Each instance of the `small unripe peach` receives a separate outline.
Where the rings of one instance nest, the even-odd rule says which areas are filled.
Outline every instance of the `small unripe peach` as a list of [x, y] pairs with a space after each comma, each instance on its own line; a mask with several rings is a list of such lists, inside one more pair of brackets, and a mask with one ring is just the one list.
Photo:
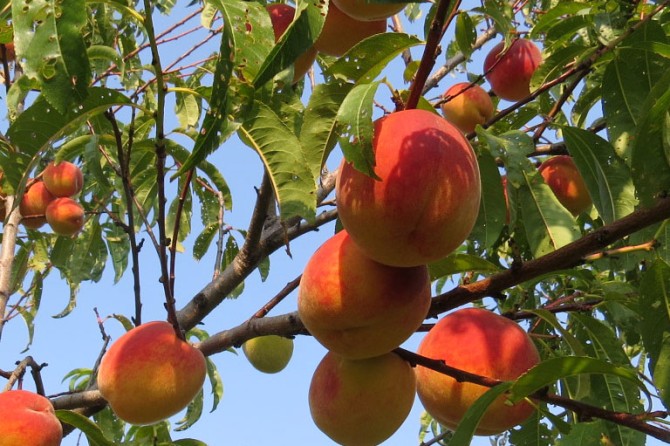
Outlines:
[[483, 124], [493, 117], [495, 110], [493, 103], [489, 95], [483, 88], [478, 85], [467, 82], [462, 82], [454, 85], [447, 90], [443, 96], [447, 101], [440, 105], [444, 117], [465, 133], [469, 133], [474, 131], [477, 124]]
[[32, 229], [37, 229], [46, 223], [46, 219], [45, 214], [47, 206], [56, 198], [46, 187], [43, 181], [35, 181], [27, 187], [20, 203], [19, 208], [22, 218], [21, 222], [26, 227]]
[[46, 208], [46, 219], [54, 232], [59, 235], [66, 236], [71, 236], [76, 234], [83, 228], [85, 213], [83, 207], [76, 201], [68, 197], [60, 197], [52, 201]]
[[567, 155], [558, 155], [550, 158], [543, 162], [538, 169], [547, 185], [551, 188], [560, 203], [574, 215], [576, 216], [590, 208], [592, 204], [592, 200], [585, 183], [572, 158]]
[[500, 55], [504, 48], [504, 42], [497, 44], [488, 54], [485, 59], [484, 66], [485, 75], [492, 89], [497, 96], [508, 101], [518, 101], [530, 95], [530, 81], [535, 71], [542, 61], [541, 51], [532, 41], [525, 39], [517, 39], [512, 42], [509, 48], [504, 54]]
[[53, 162], [49, 163], [42, 174], [42, 180], [49, 191], [56, 197], [70, 197], [80, 192], [83, 186], [83, 174], [80, 168], [71, 162], [66, 161], [62, 161], [57, 164]]

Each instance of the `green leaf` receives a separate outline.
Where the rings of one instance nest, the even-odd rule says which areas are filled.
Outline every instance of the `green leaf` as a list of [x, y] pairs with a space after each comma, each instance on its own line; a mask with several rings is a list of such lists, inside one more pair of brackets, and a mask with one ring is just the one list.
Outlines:
[[521, 211], [521, 216], [527, 238], [534, 256], [536, 258], [553, 251], [578, 239], [581, 235], [574, 218], [558, 201], [551, 189], [544, 182], [540, 174], [536, 172], [530, 173], [523, 172], [525, 181], [519, 189], [519, 196]]
[[670, 191], [670, 156], [666, 138], [669, 133], [670, 121], [668, 114], [670, 107], [670, 69], [655, 84], [644, 103], [644, 107], [641, 113], [631, 146], [631, 170], [638, 195], [643, 205], [651, 205], [659, 195]]
[[479, 213], [474, 227], [469, 237], [472, 240], [476, 240], [481, 244], [483, 248], [490, 248], [498, 240], [503, 229], [506, 223], [506, 217], [508, 213], [501, 177], [495, 159], [490, 152], [479, 144], [476, 149], [482, 189], [481, 196]]
[[298, 2], [298, 8], [294, 20], [274, 46], [258, 71], [253, 81], [254, 88], [259, 88], [269, 81], [278, 73], [292, 65], [296, 59], [310, 49], [321, 32], [325, 17], [324, 4], [313, 0]]
[[402, 33], [383, 33], [371, 36], [349, 50], [346, 56], [338, 59], [325, 71], [325, 75], [330, 75], [357, 83], [371, 83], [387, 66], [391, 61], [404, 51], [412, 47], [425, 43], [414, 36]]
[[431, 281], [454, 274], [466, 272], [480, 272], [493, 273], [501, 270], [498, 266], [479, 256], [460, 253], [453, 253], [442, 259], [428, 264]]
[[372, 146], [374, 127], [372, 120], [372, 110], [375, 96], [379, 83], [374, 82], [370, 84], [361, 84], [354, 87], [345, 98], [337, 114], [337, 120], [341, 136], [339, 141], [346, 160], [352, 163], [356, 169], [374, 178], [378, 178], [374, 172], [375, 161]]
[[212, 389], [211, 393], [213, 397], [213, 405], [211, 411], [212, 412], [216, 409], [223, 396], [224, 391], [223, 382], [220, 374], [214, 362], [207, 358], [207, 375]]
[[[229, 121], [226, 115], [229, 104], [229, 87], [235, 66], [239, 35], [246, 33], [245, 25], [237, 18], [242, 17], [247, 3], [236, 0], [208, 0], [211, 4], [216, 6], [222, 13], [224, 17], [224, 23], [215, 71], [213, 87], [208, 102], [210, 107], [206, 113], [191, 154], [183, 163], [173, 178], [180, 175], [196, 166], [217, 148], [219, 144], [233, 134], [237, 128], [236, 124]], [[258, 11], [259, 5], [249, 4], [250, 10]], [[269, 27], [269, 17], [265, 13], [267, 20]], [[245, 28], [235, 30], [235, 26]], [[264, 34], [259, 34], [260, 38]]]
[[56, 415], [61, 421], [74, 427], [82, 431], [86, 436], [90, 446], [114, 446], [114, 443], [106, 439], [98, 426], [88, 418], [75, 412], [66, 410], [57, 410]]
[[604, 446], [608, 444], [601, 441], [605, 438], [607, 438], [603, 433], [606, 429], [602, 420], [599, 420], [591, 422], [582, 422], [574, 424], [571, 430], [568, 434], [562, 436], [557, 443], [558, 446]]
[[172, 442], [172, 445], [179, 446], [209, 446], [205, 443], [199, 440], [193, 439], [187, 438], [189, 439], [182, 439], [176, 440]]
[[61, 114], [65, 114], [72, 105], [80, 103], [86, 98], [91, 77], [90, 67], [84, 42], [82, 30], [87, 20], [87, 11], [84, 0], [24, 0], [12, 2], [12, 11], [17, 57], [23, 59], [22, 67], [26, 76], [39, 81], [42, 92], [47, 101]]
[[611, 223], [633, 212], [636, 204], [635, 192], [628, 167], [618, 156], [610, 143], [598, 136], [588, 131], [572, 127], [562, 127], [566, 145], [578, 169], [583, 177], [596, 208], [605, 223]]
[[322, 167], [337, 142], [337, 113], [346, 96], [353, 89], [353, 84], [341, 83], [328, 83], [326, 84], [318, 84], [310, 96], [304, 115], [300, 140], [304, 148], [306, 160], [313, 176], [316, 178], [320, 175]]
[[[617, 152], [627, 163], [631, 163], [631, 148], [640, 118], [645, 113], [649, 95], [652, 89], [668, 70], [668, 62], [662, 56], [645, 51], [625, 48], [626, 46], [638, 43], [655, 42], [666, 43], [667, 39], [661, 25], [654, 21], [649, 21], [641, 28], [625, 39], [616, 51], [616, 57], [607, 65], [602, 79], [603, 105], [603, 114], [608, 126], [608, 140], [611, 141]], [[645, 146], [644, 150], [652, 147]]]
[[239, 131], [242, 140], [259, 154], [271, 179], [280, 210], [281, 218], [285, 220], [298, 216], [307, 219], [313, 218], [316, 211], [316, 180], [313, 176], [305, 158], [305, 155], [299, 140], [272, 110], [264, 104], [257, 101], [254, 114], [243, 124]]
[[533, 367], [516, 380], [510, 390], [511, 394], [510, 399], [514, 404], [531, 394], [564, 378], [581, 374], [610, 374], [627, 380], [641, 388], [645, 388], [643, 384], [638, 378], [635, 370], [614, 365], [604, 360], [587, 357], [567, 356], [551, 358], [541, 362]]
[[476, 429], [482, 417], [490, 405], [500, 396], [510, 389], [512, 382], [505, 382], [487, 390], [467, 411], [463, 416], [449, 443], [452, 445], [470, 445]]
[[638, 327], [645, 347], [649, 356], [649, 368], [655, 385], [666, 408], [670, 408], [670, 265], [663, 261], [657, 260], [643, 273], [640, 285], [640, 310], [641, 320]]
[[467, 60], [472, 52], [472, 48], [477, 38], [477, 34], [474, 22], [468, 13], [463, 11], [457, 15], [455, 33], [456, 41], [461, 52], [462, 52]]
[[22, 152], [30, 156], [35, 156], [42, 153], [61, 137], [70, 132], [81, 123], [114, 106], [133, 106], [129, 99], [124, 95], [111, 89], [93, 87], [88, 90], [87, 99], [79, 106], [65, 114], [58, 113], [41, 95], [29, 108], [27, 108], [8, 129], [7, 135], [15, 146]]
[[204, 397], [203, 396], [203, 390], [201, 389], [188, 406], [185, 414], [183, 418], [176, 423], [175, 431], [182, 431], [186, 430], [195, 424], [200, 418], [202, 414]]

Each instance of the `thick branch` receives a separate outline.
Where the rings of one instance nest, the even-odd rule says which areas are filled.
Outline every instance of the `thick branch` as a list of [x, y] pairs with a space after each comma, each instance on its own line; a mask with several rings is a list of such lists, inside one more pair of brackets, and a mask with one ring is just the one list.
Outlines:
[[496, 296], [506, 289], [549, 272], [573, 267], [581, 263], [583, 258], [608, 246], [616, 241], [644, 228], [660, 222], [670, 217], [670, 198], [662, 198], [652, 207], [639, 210], [619, 220], [604, 226], [553, 252], [525, 263], [519, 266], [491, 276], [479, 281], [457, 287], [433, 299], [429, 317], [436, 317], [440, 314], [481, 298], [489, 296]]
[[12, 277], [12, 265], [13, 265], [18, 227], [21, 218], [18, 207], [12, 211], [11, 210], [14, 205], [15, 196], [6, 196], [4, 203], [0, 204], [5, 206], [7, 211], [7, 216], [4, 223], [2, 239], [2, 245], [0, 249], [0, 338], [5, 321], [6, 308], [11, 292], [12, 285], [11, 281]]

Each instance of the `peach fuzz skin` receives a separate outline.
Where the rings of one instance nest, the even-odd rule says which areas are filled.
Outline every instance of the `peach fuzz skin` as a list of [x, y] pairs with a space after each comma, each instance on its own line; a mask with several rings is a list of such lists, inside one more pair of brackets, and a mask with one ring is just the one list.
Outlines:
[[375, 121], [373, 145], [376, 162], [374, 169], [380, 180], [376, 180], [358, 171], [344, 160], [340, 166], [336, 187], [337, 209], [343, 226], [364, 253], [380, 263], [403, 267], [423, 265], [447, 256], [463, 242], [470, 233], [478, 216], [481, 190], [479, 170], [476, 157], [469, 143], [460, 130], [438, 115], [424, 110], [415, 109], [393, 113]]
[[153, 424], [175, 414], [186, 407], [202, 388], [206, 374], [206, 361], [202, 353], [191, 345], [177, 337], [171, 324], [163, 321], [156, 321], [143, 324], [127, 332], [114, 342], [101, 361], [97, 379], [99, 390], [117, 416], [128, 423], [139, 425]]
[[42, 178], [47, 189], [56, 197], [70, 197], [79, 193], [83, 187], [83, 174], [80, 168], [71, 162], [66, 161], [62, 161], [57, 164], [53, 162], [49, 163], [42, 174]]
[[530, 81], [535, 71], [542, 61], [541, 51], [532, 41], [524, 39], [518, 39], [513, 41], [510, 47], [503, 56], [499, 57], [504, 48], [504, 42], [500, 42], [487, 54], [484, 64], [484, 70], [486, 78], [490, 84], [493, 91], [498, 97], [510, 101], [518, 101], [530, 95]]
[[391, 436], [402, 424], [409, 414], [414, 401], [416, 384], [414, 370], [409, 364], [393, 353], [362, 360], [347, 360], [329, 351], [317, 367], [314, 373], [309, 390], [309, 404], [312, 417], [318, 428], [339, 444], [363, 446], [379, 444]]
[[47, 221], [56, 234], [64, 236], [71, 236], [76, 234], [83, 228], [85, 213], [83, 208], [79, 203], [72, 199], [67, 197], [60, 197], [52, 201], [47, 207], [45, 212]]
[[62, 426], [55, 414], [53, 406], [48, 399], [38, 394], [23, 390], [11, 390], [0, 393], [0, 445], [5, 446], [57, 446], [61, 444], [62, 436]]
[[331, 0], [342, 12], [357, 20], [364, 21], [384, 20], [402, 11], [407, 4], [405, 3], [375, 3], [364, 0]]
[[472, 85], [468, 82], [462, 82], [454, 85], [447, 90], [443, 96], [445, 98], [451, 98], [446, 102], [442, 103], [440, 107], [444, 117], [465, 133], [469, 133], [474, 131], [477, 124], [483, 124], [493, 117], [495, 110], [492, 100], [486, 91], [478, 85]]
[[[514, 380], [539, 362], [539, 354], [530, 337], [513, 321], [483, 309], [467, 308], [450, 313], [439, 321], [424, 338], [416, 353], [432, 359], [443, 360], [447, 365], [476, 374], [503, 381]], [[426, 411], [442, 424], [452, 429], [457, 427], [463, 415], [488, 388], [473, 383], [459, 382], [447, 375], [420, 366], [416, 368], [417, 380], [417, 393]], [[500, 395], [489, 407], [480, 421], [476, 431], [476, 435], [494, 435], [505, 431], [525, 421], [534, 411], [533, 406], [524, 401], [509, 406], [504, 395]]]
[[386, 19], [371, 21], [363, 21], [357, 20], [349, 16], [338, 9], [336, 5], [331, 2], [329, 5], [325, 21], [321, 33], [313, 45], [318, 51], [331, 56], [341, 56], [359, 42], [370, 36], [386, 32], [387, 23]]
[[559, 155], [550, 158], [543, 162], [538, 169], [546, 184], [550, 187], [561, 204], [573, 214], [576, 216], [589, 209], [592, 204], [592, 200], [585, 183], [572, 158], [567, 155]]
[[[276, 43], [281, 37], [292, 22], [295, 14], [295, 8], [289, 5], [283, 4], [272, 4], [267, 6], [267, 10], [270, 14], [275, 40]], [[302, 79], [314, 63], [317, 55], [317, 48], [311, 47], [304, 53], [297, 58], [294, 63], [294, 72], [293, 83], [296, 83]]]
[[48, 191], [45, 185], [42, 181], [34, 181], [27, 189], [24, 193], [19, 208], [22, 218], [22, 224], [26, 227], [32, 229], [37, 229], [46, 223], [45, 215], [48, 204], [56, 198], [52, 193]]
[[430, 306], [430, 281], [427, 267], [398, 268], [386, 266], [372, 260], [363, 254], [343, 230], [327, 240], [313, 255], [303, 271], [298, 296], [298, 311], [301, 319], [308, 331], [326, 348], [350, 359], [368, 358], [386, 353], [397, 347], [416, 331], [423, 321]]

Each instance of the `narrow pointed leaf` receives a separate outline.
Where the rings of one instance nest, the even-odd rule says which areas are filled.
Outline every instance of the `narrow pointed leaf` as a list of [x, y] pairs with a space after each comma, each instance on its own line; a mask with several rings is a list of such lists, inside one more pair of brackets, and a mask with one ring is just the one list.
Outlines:
[[312, 218], [316, 211], [316, 181], [307, 163], [299, 140], [272, 110], [267, 105], [257, 102], [256, 111], [240, 128], [239, 133], [242, 140], [259, 154], [267, 170], [273, 185], [280, 210], [281, 217], [285, 220], [297, 216], [308, 219]]

